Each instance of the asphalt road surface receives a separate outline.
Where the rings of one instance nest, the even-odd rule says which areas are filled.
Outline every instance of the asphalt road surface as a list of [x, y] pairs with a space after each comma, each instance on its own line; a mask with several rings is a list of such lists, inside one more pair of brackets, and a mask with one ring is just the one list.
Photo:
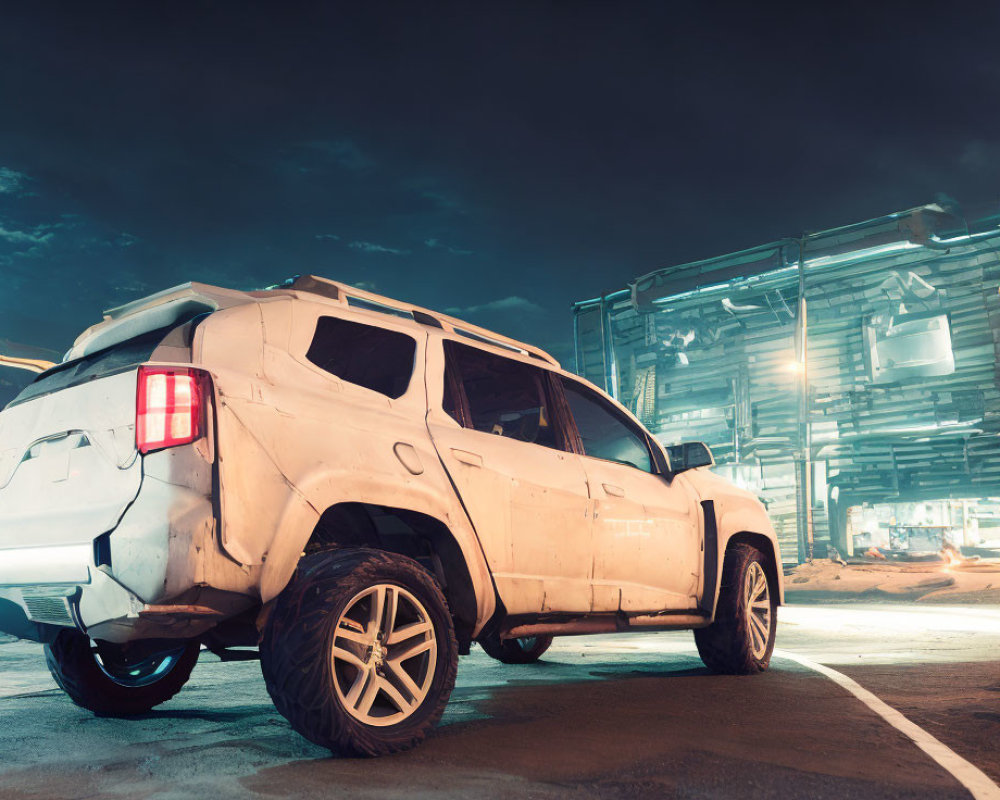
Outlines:
[[[96, 718], [69, 703], [47, 676], [40, 646], [22, 642], [0, 645], [0, 797], [5, 800], [75, 798], [356, 798], [436, 797], [587, 798], [967, 798], [973, 796], [953, 774], [841, 685], [786, 655], [776, 656], [768, 673], [750, 677], [714, 676], [701, 667], [690, 632], [559, 638], [541, 664], [505, 667], [476, 649], [461, 661], [458, 684], [441, 726], [415, 751], [381, 759], [334, 759], [293, 732], [270, 704], [256, 662], [224, 663], [204, 652], [190, 683], [176, 698], [148, 715], [128, 721]], [[984, 774], [987, 796], [1000, 784], [1000, 606], [939, 607], [845, 604], [784, 607], [780, 612], [779, 650], [827, 665], [854, 680]]]

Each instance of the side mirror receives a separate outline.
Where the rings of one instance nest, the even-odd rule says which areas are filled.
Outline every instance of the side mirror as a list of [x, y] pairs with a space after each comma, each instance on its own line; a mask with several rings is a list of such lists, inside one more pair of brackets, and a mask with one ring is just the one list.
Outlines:
[[676, 473], [699, 467], [712, 466], [716, 463], [708, 445], [702, 442], [686, 442], [678, 445], [673, 445], [666, 448], [670, 460], [672, 472]]

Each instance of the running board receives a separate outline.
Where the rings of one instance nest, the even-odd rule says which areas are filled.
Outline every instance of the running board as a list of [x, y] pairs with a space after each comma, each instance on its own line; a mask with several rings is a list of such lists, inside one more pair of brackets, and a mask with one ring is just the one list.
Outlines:
[[628, 624], [617, 615], [588, 618], [580, 618], [564, 622], [550, 621], [522, 624], [516, 625], [501, 633], [501, 639], [507, 639], [527, 637], [541, 635], [580, 635], [621, 632], [628, 629]]
[[632, 630], [667, 630], [690, 629], [707, 625], [710, 621], [708, 616], [698, 611], [669, 611], [659, 613], [641, 614], [626, 618], [622, 615], [601, 615], [588, 618], [584, 617], [561, 621], [553, 620], [516, 624], [501, 632], [501, 639], [519, 638], [542, 635], [564, 636], [628, 632]]

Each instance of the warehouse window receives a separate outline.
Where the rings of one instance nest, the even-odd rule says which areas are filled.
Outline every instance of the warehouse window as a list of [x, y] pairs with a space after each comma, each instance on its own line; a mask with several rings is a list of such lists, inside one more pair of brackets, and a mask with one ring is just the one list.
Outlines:
[[936, 312], [900, 313], [889, 317], [874, 315], [867, 319], [863, 332], [866, 347], [865, 356], [870, 379], [876, 383], [887, 383], [911, 379], [947, 375], [956, 372], [948, 314]]
[[414, 367], [416, 343], [412, 337], [402, 333], [333, 317], [323, 316], [318, 321], [316, 331], [306, 357], [309, 361], [346, 382], [374, 391], [394, 399], [403, 395], [407, 390]]

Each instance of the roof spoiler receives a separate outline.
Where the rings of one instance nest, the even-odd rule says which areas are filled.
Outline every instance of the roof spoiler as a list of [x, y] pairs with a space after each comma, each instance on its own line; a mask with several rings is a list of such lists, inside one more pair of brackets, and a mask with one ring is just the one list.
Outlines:
[[63, 358], [63, 362], [74, 360], [123, 342], [145, 333], [187, 321], [201, 314], [252, 301], [251, 296], [245, 292], [226, 289], [195, 282], [189, 282], [105, 311], [103, 321], [85, 330], [75, 341], [73, 346]]

